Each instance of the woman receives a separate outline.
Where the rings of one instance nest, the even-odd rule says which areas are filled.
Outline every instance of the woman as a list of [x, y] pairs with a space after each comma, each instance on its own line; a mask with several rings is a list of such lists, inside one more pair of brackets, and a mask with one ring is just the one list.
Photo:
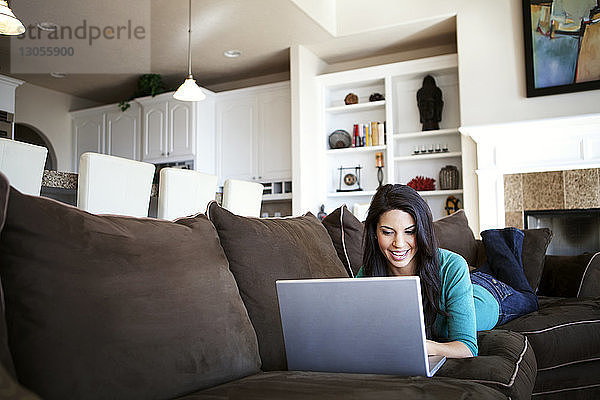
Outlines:
[[387, 184], [378, 190], [372, 200], [365, 223], [363, 266], [356, 277], [393, 276], [419, 276], [420, 280], [428, 349], [429, 355], [443, 355], [450, 358], [474, 357], [478, 353], [476, 331], [489, 329], [524, 314], [537, 310], [537, 297], [527, 282], [523, 270], [521, 259], [523, 232], [515, 228], [483, 231], [482, 235], [488, 262], [471, 275], [465, 260], [459, 255], [438, 247], [434, 233], [432, 215], [428, 206], [415, 190], [407, 186]]

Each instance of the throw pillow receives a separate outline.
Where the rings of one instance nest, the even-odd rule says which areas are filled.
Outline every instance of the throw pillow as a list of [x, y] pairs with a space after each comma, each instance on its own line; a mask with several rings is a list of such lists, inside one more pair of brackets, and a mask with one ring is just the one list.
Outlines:
[[24, 195], [12, 188], [0, 193], [0, 220], [6, 220], [0, 239], [0, 273], [4, 295], [8, 341], [19, 381], [45, 399], [85, 398], [90, 399], [123, 398], [131, 399], [172, 398], [259, 372], [260, 363], [256, 338], [214, 227], [203, 215], [171, 222], [153, 219], [94, 215], [49, 199]]
[[208, 207], [208, 216], [215, 226], [247, 310], [257, 335], [263, 371], [286, 370], [285, 352], [275, 282], [282, 279], [295, 279], [348, 277], [343, 265], [339, 259], [325, 228], [310, 212], [302, 217], [263, 219], [237, 216], [221, 207], [215, 202], [211, 202]]
[[[524, 236], [522, 255], [522, 261], [525, 275], [532, 289], [537, 292], [544, 267], [545, 256], [546, 250], [552, 238], [552, 233], [550, 229], [546, 228], [523, 230]], [[479, 257], [479, 265], [483, 264], [486, 260], [485, 249], [482, 247]]]
[[339, 258], [350, 275], [355, 277], [362, 265], [363, 259], [363, 249], [362, 245], [364, 225], [347, 209], [346, 205], [342, 205], [324, 218], [322, 222], [329, 234]]
[[452, 251], [461, 255], [467, 262], [469, 266], [476, 265], [477, 259], [477, 244], [473, 233], [468, 223], [464, 210], [460, 210], [450, 215], [443, 217], [433, 222], [434, 230], [438, 243], [439, 247]]

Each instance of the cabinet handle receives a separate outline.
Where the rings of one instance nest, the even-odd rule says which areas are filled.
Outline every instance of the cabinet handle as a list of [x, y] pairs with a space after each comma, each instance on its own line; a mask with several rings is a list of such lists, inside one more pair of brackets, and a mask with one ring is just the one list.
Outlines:
[[162, 156], [166, 156], [165, 155], [164, 151], [163, 153], [161, 153]]
[[260, 179], [262, 179], [262, 176], [257, 177]]

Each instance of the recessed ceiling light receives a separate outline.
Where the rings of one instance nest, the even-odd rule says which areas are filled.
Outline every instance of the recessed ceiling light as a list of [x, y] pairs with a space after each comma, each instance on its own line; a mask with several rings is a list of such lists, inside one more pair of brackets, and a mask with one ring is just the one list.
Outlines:
[[66, 77], [67, 75], [65, 73], [59, 72], [51, 72], [50, 75], [54, 78], [61, 79]]
[[58, 29], [58, 25], [54, 23], [46, 21], [41, 21], [43, 22], [39, 22], [35, 25], [41, 30], [46, 31], [55, 31]]
[[228, 50], [224, 52], [224, 56], [230, 58], [236, 58], [241, 56], [241, 51], [239, 50], [231, 49], [233, 50]]

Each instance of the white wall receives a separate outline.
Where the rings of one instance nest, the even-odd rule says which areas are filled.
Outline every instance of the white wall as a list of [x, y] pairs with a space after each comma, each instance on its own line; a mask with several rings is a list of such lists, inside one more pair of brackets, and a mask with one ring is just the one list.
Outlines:
[[429, 19], [447, 15], [457, 15], [457, 47], [459, 59], [459, 72], [461, 103], [461, 120], [463, 126], [470, 126], [595, 113], [600, 110], [600, 90], [532, 98], [526, 98], [523, 34], [522, 23], [522, 0], [429, 0], [417, 4], [409, 0], [337, 0], [338, 33], [348, 34], [363, 26], [365, 21], [378, 21], [378, 26], [389, 26]]
[[290, 53], [291, 107], [292, 149], [292, 176], [293, 186], [292, 211], [293, 215], [299, 215], [309, 211], [316, 213], [319, 205], [323, 200], [314, 195], [322, 191], [299, 190], [303, 188], [325, 185], [324, 161], [315, 156], [314, 143], [321, 141], [320, 122], [321, 114], [319, 108], [315, 106], [319, 101], [320, 93], [315, 77], [325, 69], [326, 64], [303, 46], [292, 46]]
[[36, 128], [46, 136], [54, 148], [57, 158], [57, 170], [71, 172], [75, 170], [73, 163], [73, 143], [70, 111], [95, 106], [97, 103], [84, 99], [26, 83], [16, 89], [15, 123], [27, 123]]

